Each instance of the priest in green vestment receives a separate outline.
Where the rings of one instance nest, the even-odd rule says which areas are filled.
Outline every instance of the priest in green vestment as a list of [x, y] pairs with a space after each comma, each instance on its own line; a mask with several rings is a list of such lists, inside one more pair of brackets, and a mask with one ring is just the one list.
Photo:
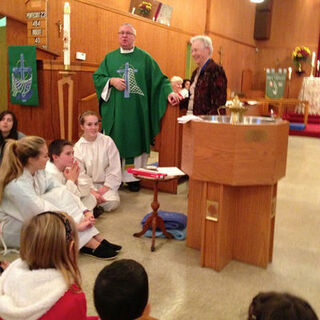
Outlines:
[[111, 136], [119, 150], [123, 163], [122, 181], [128, 183], [130, 191], [139, 191], [139, 181], [125, 170], [126, 165], [131, 165], [137, 168], [145, 167], [150, 151], [150, 145], [160, 129], [160, 121], [166, 110], [168, 100], [172, 105], [179, 104], [179, 96], [173, 92], [169, 79], [162, 73], [157, 63], [147, 52], [134, 46], [136, 31], [132, 25], [126, 23], [120, 26], [118, 31], [120, 48], [108, 53], [93, 76], [94, 83], [99, 102], [100, 111], [102, 118], [102, 128], [105, 134]]

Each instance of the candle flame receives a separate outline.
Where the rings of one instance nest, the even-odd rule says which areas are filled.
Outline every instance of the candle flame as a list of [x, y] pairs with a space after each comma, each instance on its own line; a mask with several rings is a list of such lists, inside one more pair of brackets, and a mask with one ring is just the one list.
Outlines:
[[64, 14], [70, 14], [71, 11], [70, 8], [69, 2], [65, 2], [64, 9]]

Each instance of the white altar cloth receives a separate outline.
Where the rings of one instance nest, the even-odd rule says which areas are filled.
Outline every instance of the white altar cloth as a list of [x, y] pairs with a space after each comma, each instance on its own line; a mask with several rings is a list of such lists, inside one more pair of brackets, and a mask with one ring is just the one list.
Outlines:
[[[305, 77], [303, 80], [302, 86], [299, 95], [299, 100], [305, 100], [309, 101], [309, 114], [320, 114], [320, 77]], [[303, 112], [303, 106], [299, 105], [296, 108], [296, 112], [301, 113]]]

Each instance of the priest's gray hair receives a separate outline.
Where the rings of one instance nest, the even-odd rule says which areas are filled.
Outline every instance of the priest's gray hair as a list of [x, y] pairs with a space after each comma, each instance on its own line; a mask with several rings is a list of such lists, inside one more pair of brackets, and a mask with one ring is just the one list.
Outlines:
[[130, 27], [133, 34], [136, 36], [136, 30], [132, 24], [128, 23], [124, 23], [119, 27], [119, 31], [121, 27], [126, 26]]
[[202, 41], [202, 42], [204, 45], [204, 47], [209, 49], [209, 55], [211, 56], [213, 52], [213, 47], [211, 38], [207, 36], [203, 35], [197, 35], [199, 36], [195, 36], [190, 39], [190, 43], [193, 44], [193, 42], [198, 41]]

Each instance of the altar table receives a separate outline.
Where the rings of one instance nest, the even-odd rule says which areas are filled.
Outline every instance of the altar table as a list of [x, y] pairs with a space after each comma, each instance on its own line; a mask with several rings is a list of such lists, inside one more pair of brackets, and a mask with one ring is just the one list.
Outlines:
[[[309, 114], [320, 114], [320, 77], [305, 77], [303, 80], [302, 86], [299, 95], [299, 100], [305, 100], [309, 101]], [[296, 109], [296, 112], [300, 113], [303, 111], [303, 107], [299, 105], [298, 105]]]

